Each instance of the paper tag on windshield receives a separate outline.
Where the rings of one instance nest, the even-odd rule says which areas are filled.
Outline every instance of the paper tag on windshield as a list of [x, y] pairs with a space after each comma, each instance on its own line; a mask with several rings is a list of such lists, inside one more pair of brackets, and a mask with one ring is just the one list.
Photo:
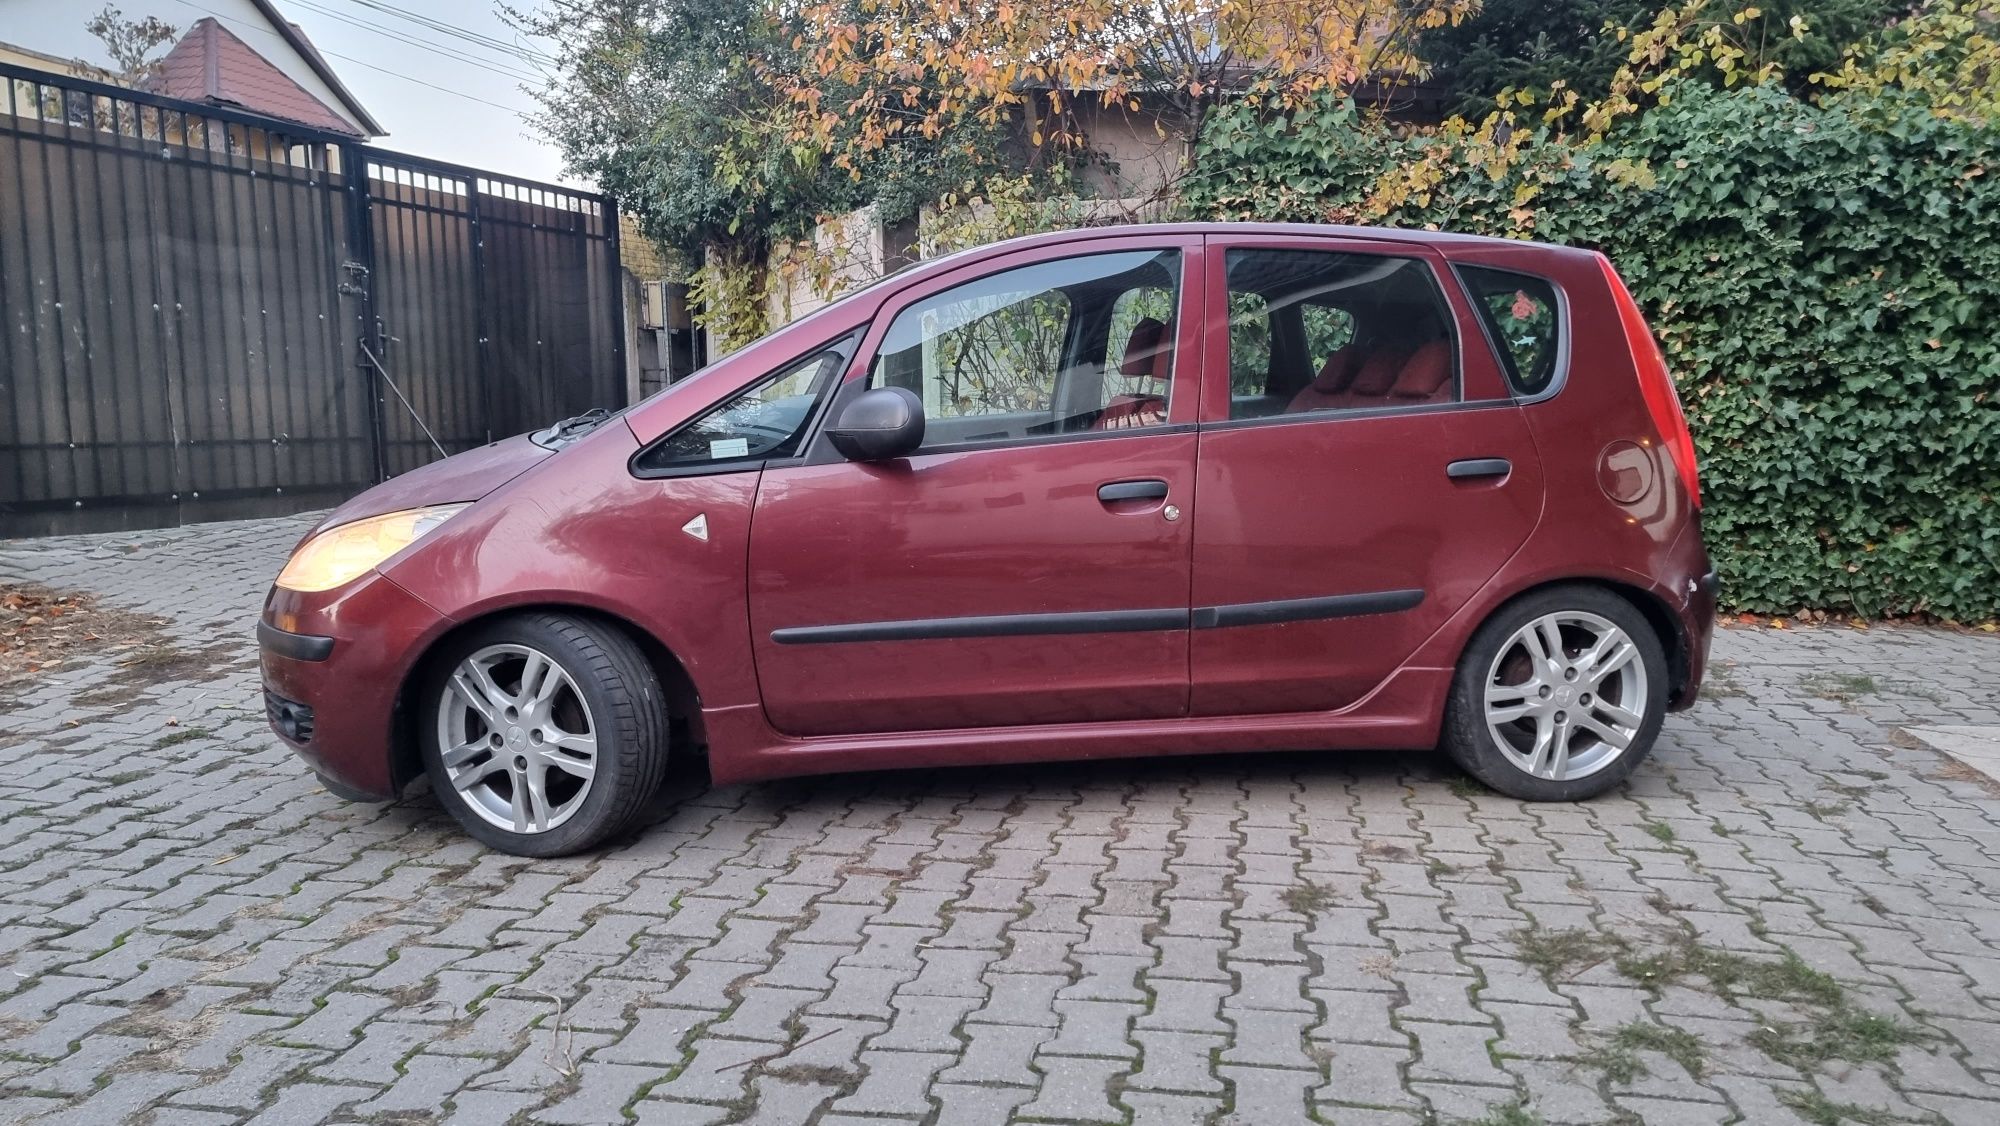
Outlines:
[[717, 459], [741, 457], [748, 456], [748, 441], [744, 438], [734, 438], [723, 440], [710, 441], [710, 459]]

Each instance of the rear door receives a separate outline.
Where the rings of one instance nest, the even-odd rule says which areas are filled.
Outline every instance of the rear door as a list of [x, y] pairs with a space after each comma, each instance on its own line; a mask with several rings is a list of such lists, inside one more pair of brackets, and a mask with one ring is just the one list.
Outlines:
[[1529, 432], [1443, 258], [1428, 248], [1385, 241], [1219, 235], [1208, 240], [1206, 374], [1198, 460], [1192, 584], [1191, 712], [1200, 715], [1284, 713], [1344, 708], [1367, 695], [1455, 613], [1525, 541], [1539, 519], [1543, 496], [1541, 468]]
[[1181, 515], [1193, 498], [1200, 365], [1198, 236], [1102, 239], [1017, 253], [929, 280], [892, 299], [875, 321], [828, 415], [869, 386], [907, 386], [925, 403], [927, 439], [915, 456], [883, 463], [850, 463], [819, 439], [803, 464], [767, 467], [760, 484], [750, 533], [749, 600], [757, 673], [768, 719], [780, 731], [803, 736], [1172, 717], [1186, 714], [1190, 524]]

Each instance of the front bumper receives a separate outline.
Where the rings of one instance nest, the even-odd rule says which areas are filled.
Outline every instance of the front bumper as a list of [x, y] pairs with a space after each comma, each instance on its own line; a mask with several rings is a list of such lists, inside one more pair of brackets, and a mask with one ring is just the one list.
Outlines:
[[306, 594], [273, 587], [257, 629], [263, 686], [272, 729], [337, 790], [357, 797], [385, 800], [395, 797], [396, 707], [402, 685], [428, 641], [449, 625], [449, 620], [381, 574], [373, 572], [334, 591]]

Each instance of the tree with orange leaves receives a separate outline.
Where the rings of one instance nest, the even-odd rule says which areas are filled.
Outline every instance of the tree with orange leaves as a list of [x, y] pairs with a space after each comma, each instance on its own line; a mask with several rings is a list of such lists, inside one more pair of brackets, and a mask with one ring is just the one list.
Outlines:
[[936, 143], [973, 124], [985, 130], [1013, 123], [1027, 169], [1071, 162], [1087, 156], [1088, 138], [1077, 122], [1077, 107], [1087, 102], [1170, 121], [1184, 140], [1197, 136], [1204, 114], [1220, 99], [1245, 95], [1287, 106], [1329, 88], [1351, 88], [1365, 78], [1392, 80], [1420, 69], [1413, 52], [1419, 32], [1458, 21], [1477, 9], [1478, 0], [1069, 0], [1061, 4], [1027, 0], [812, 0], [797, 12], [800, 66], [771, 77], [786, 109], [778, 115], [790, 140], [828, 152], [834, 165], [858, 177], [870, 154], [911, 142]]

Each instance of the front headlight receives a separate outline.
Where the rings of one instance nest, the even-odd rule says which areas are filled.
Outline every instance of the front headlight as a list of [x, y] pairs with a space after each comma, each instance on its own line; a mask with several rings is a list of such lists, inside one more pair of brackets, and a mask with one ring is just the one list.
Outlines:
[[470, 505], [461, 503], [406, 510], [360, 520], [328, 529], [303, 544], [292, 556], [275, 581], [278, 586], [298, 592], [325, 591], [354, 580]]

